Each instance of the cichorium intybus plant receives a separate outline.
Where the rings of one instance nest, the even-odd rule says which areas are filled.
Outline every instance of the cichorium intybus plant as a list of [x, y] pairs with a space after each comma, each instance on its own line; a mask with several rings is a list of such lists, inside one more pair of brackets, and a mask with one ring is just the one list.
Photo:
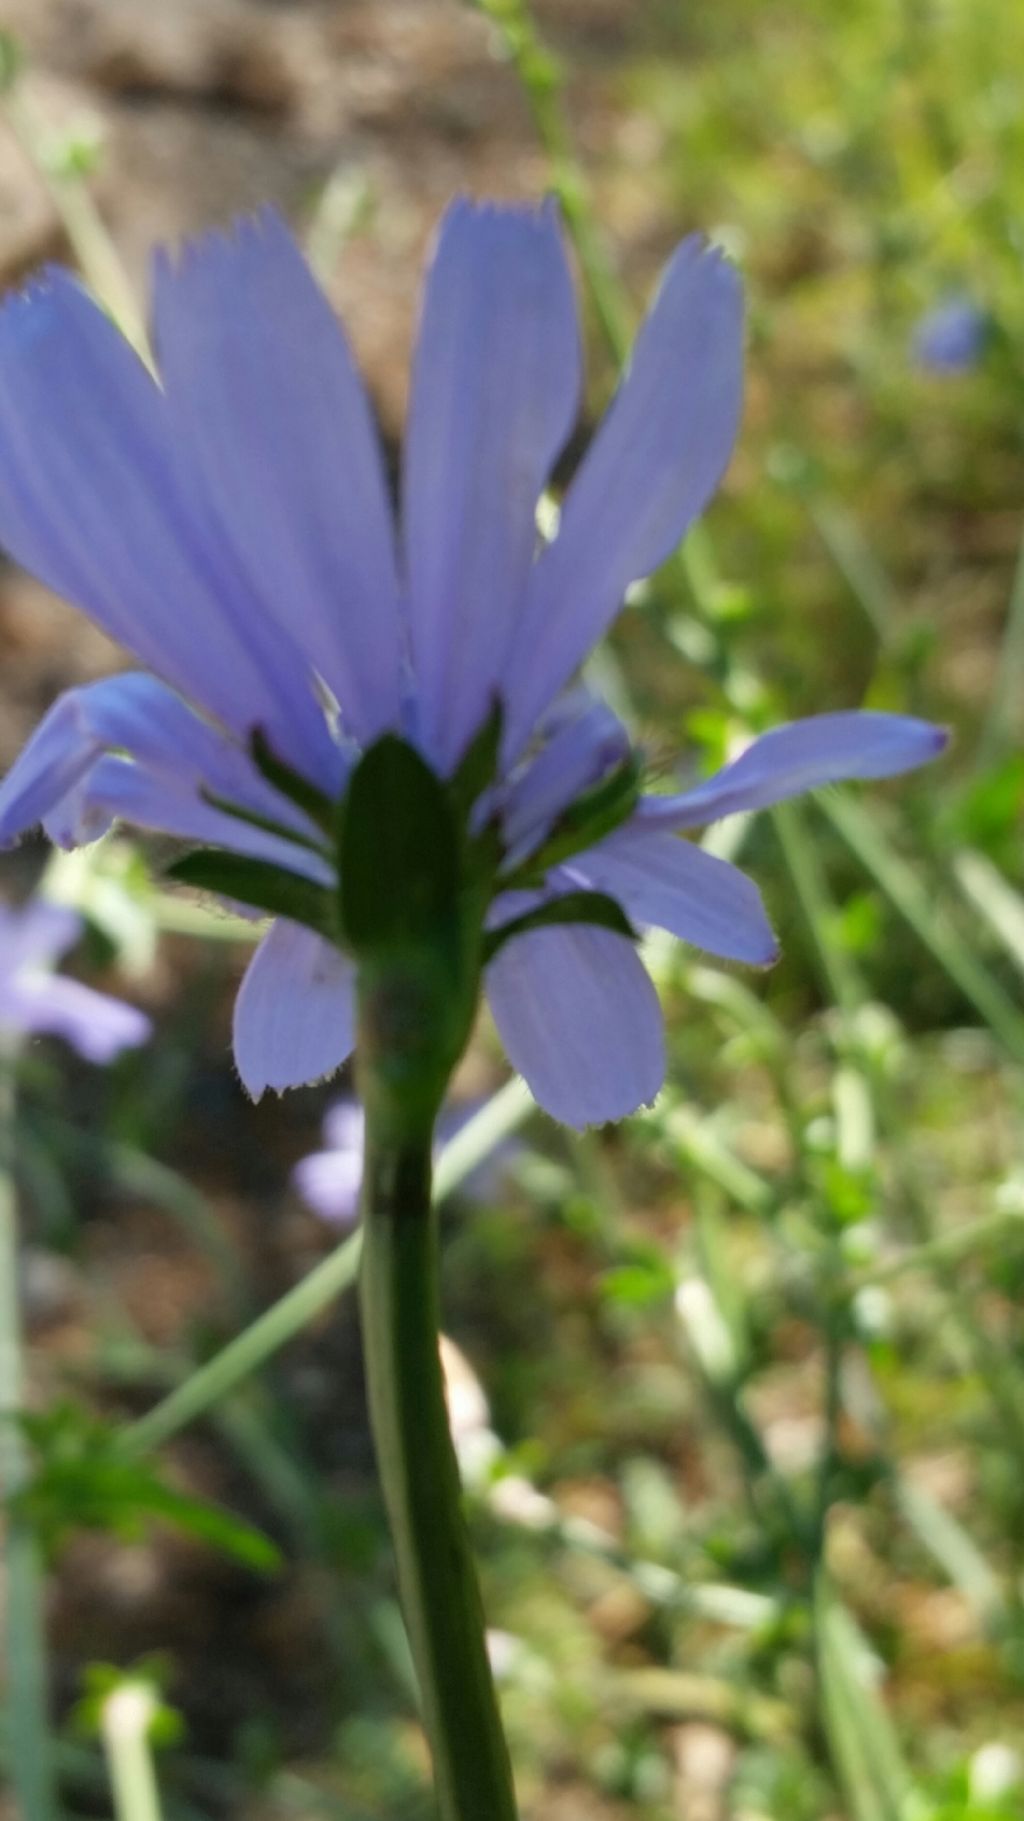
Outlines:
[[516, 1812], [443, 1404], [430, 1176], [432, 1127], [484, 994], [510, 1058], [544, 1109], [573, 1126], [619, 1118], [656, 1097], [665, 1071], [661, 1010], [635, 945], [641, 927], [655, 924], [713, 954], [755, 965], [772, 961], [776, 943], [754, 884], [685, 836], [694, 828], [834, 780], [892, 775], [936, 755], [944, 736], [920, 721], [880, 713], [828, 713], [765, 733], [715, 776], [682, 791], [652, 792], [624, 725], [573, 680], [634, 582], [665, 559], [714, 491], [732, 451], [741, 401], [742, 311], [738, 275], [719, 253], [690, 238], [671, 258], [618, 393], [568, 489], [555, 539], [538, 549], [536, 508], [579, 412], [581, 361], [572, 285], [555, 210], [458, 203], [445, 215], [430, 268], [416, 351], [396, 529], [369, 407], [338, 324], [283, 225], [269, 212], [155, 264], [153, 374], [71, 275], [48, 271], [0, 313], [0, 539], [13, 556], [129, 648], [145, 668], [66, 693], [53, 706], [0, 789], [0, 839], [11, 841], [38, 822], [61, 845], [92, 840], [117, 819], [188, 843], [173, 875], [273, 918], [239, 990], [233, 1034], [238, 1071], [253, 1096], [325, 1077], [354, 1052], [366, 1119], [362, 1299], [372, 1421], [445, 1821], [502, 1821]]

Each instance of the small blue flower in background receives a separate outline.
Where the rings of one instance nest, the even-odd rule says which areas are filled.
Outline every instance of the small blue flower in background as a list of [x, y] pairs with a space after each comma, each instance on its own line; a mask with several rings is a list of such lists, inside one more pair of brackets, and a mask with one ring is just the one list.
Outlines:
[[145, 1043], [151, 1028], [149, 1019], [138, 1009], [54, 972], [56, 964], [81, 936], [82, 920], [73, 910], [35, 899], [19, 910], [0, 905], [0, 1039], [47, 1034], [62, 1037], [86, 1060], [99, 1064], [107, 1064], [125, 1049]]
[[[362, 1105], [353, 1098], [342, 1098], [328, 1108], [323, 1121], [324, 1148], [301, 1159], [292, 1172], [293, 1185], [312, 1211], [325, 1221], [340, 1228], [353, 1225], [358, 1217], [363, 1168], [365, 1121]], [[518, 1148], [513, 1140], [505, 1140], [463, 1180], [459, 1194], [477, 1200], [487, 1200], [499, 1189], [502, 1169]], [[477, 1111], [477, 1103], [466, 1103], [443, 1111], [437, 1126], [437, 1142], [443, 1147]]]
[[323, 1148], [301, 1159], [292, 1172], [292, 1184], [311, 1210], [328, 1223], [342, 1227], [353, 1225], [357, 1218], [363, 1171], [363, 1152], [365, 1125], [363, 1109], [355, 1099], [342, 1099], [328, 1108], [323, 1121]]
[[[0, 544], [129, 649], [146, 669], [68, 692], [56, 701], [0, 788], [0, 841], [11, 842], [38, 822], [62, 846], [92, 840], [117, 820], [272, 864], [329, 889], [337, 878], [323, 830], [256, 763], [257, 744], [333, 800], [341, 799], [359, 751], [387, 731], [411, 741], [440, 776], [448, 778], [499, 698], [503, 712], [500, 775], [487, 800], [501, 841], [500, 881], [538, 853], [576, 801], [630, 759], [629, 736], [607, 707], [568, 685], [617, 614], [629, 586], [665, 560], [710, 498], [730, 458], [741, 412], [743, 319], [740, 279], [721, 254], [691, 237], [671, 257], [620, 388], [569, 489], [555, 540], [537, 552], [536, 506], [579, 413], [583, 373], [572, 283], [555, 207], [494, 207], [457, 201], [444, 216], [426, 283], [404, 451], [401, 526], [396, 528], [370, 409], [340, 327], [283, 224], [270, 211], [156, 261], [154, 315], [159, 385], [72, 275], [51, 269], [0, 312]], [[657, 925], [712, 954], [760, 966], [775, 958], [775, 941], [755, 885], [679, 833], [835, 780], [898, 774], [937, 755], [945, 736], [924, 722], [886, 714], [836, 713], [774, 730], [712, 780], [683, 795], [643, 796], [613, 834], [542, 869], [531, 890], [500, 890], [491, 907], [491, 928], [546, 900], [585, 890], [612, 895], [634, 926]], [[489, 961], [484, 988], [508, 1056], [547, 1111], [574, 1127], [619, 1118], [657, 1096], [665, 1071], [659, 1000], [633, 942], [609, 928], [567, 923], [517, 934]], [[234, 1047], [239, 1074], [253, 1096], [323, 1078], [340, 1067], [355, 1043], [354, 963], [340, 948], [299, 923], [278, 917], [256, 951], [235, 1004]]]
[[967, 371], [976, 365], [984, 349], [990, 327], [988, 315], [964, 294], [950, 297], [932, 308], [920, 318], [913, 332], [912, 349], [915, 364], [928, 371], [953, 374]]

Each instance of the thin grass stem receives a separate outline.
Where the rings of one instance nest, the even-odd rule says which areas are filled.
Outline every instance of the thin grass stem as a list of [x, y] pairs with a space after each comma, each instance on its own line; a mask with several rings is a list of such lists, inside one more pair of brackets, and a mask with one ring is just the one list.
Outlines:
[[[123, 1430], [123, 1446], [133, 1455], [150, 1452], [202, 1417], [275, 1354], [357, 1280], [363, 1237], [357, 1230], [250, 1325], [151, 1410]], [[517, 1079], [506, 1084], [475, 1114], [440, 1153], [433, 1182], [436, 1202], [449, 1197], [482, 1161], [521, 1125], [535, 1104], [524, 1085]]]
[[979, 959], [939, 905], [913, 866], [893, 849], [876, 822], [852, 797], [839, 791], [823, 794], [817, 799], [821, 811], [975, 1011], [1016, 1062], [1024, 1062], [1024, 1017], [996, 978]]
[[[48, 1716], [48, 1686], [44, 1610], [44, 1578], [38, 1540], [30, 1524], [11, 1508], [6, 1512], [4, 1547], [7, 1588], [6, 1647], [11, 1781], [23, 1815], [31, 1821], [58, 1821], [60, 1811]], [[23, 1397], [22, 1335], [18, 1302], [18, 1226], [16, 1193], [13, 1175], [15, 1102], [14, 1060], [9, 1046], [0, 1057], [0, 1498], [11, 1501], [24, 1488], [29, 1470], [27, 1452], [19, 1426]]]
[[2, 107], [14, 136], [48, 194], [85, 281], [143, 360], [152, 367], [153, 359], [143, 318], [132, 286], [115, 245], [92, 196], [86, 178], [73, 159], [55, 159], [49, 148], [53, 135], [21, 78], [15, 78], [2, 97]]

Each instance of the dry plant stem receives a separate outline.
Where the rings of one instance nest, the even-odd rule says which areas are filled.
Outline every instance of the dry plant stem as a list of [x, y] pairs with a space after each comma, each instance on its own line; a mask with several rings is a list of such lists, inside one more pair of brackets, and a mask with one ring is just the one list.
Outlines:
[[101, 1719], [101, 1734], [109, 1769], [117, 1821], [161, 1821], [162, 1813], [157, 1782], [149, 1741], [149, 1731], [156, 1704], [152, 1690], [143, 1682], [125, 1682], [104, 1701]]
[[438, 1807], [443, 1821], [517, 1821], [512, 1775], [486, 1648], [483, 1614], [462, 1506], [459, 1476], [449, 1428], [440, 1361], [436, 1212], [430, 1208], [430, 1135], [409, 1138], [376, 1129], [371, 1100], [368, 1106], [360, 1295], [371, 1420], [398, 1571], [400, 1593], [422, 1697], [423, 1716], [432, 1751]]
[[4, 99], [4, 111], [13, 134], [46, 189], [85, 280], [144, 361], [152, 366], [152, 357], [142, 316], [121, 260], [84, 177], [73, 169], [61, 170], [47, 155], [48, 125], [39, 113], [23, 82], [16, 82]]
[[[29, 1524], [9, 1511], [4, 1518], [4, 1557], [7, 1583], [5, 1645], [10, 1766], [13, 1788], [22, 1814], [33, 1821], [57, 1821], [59, 1808], [47, 1713], [48, 1701], [43, 1607], [44, 1589], [38, 1542]], [[27, 1471], [25, 1448], [17, 1424], [22, 1402], [22, 1352], [17, 1282], [17, 1210], [13, 1177], [14, 1057], [6, 1047], [0, 1050], [0, 1497], [5, 1501], [21, 1490]]]

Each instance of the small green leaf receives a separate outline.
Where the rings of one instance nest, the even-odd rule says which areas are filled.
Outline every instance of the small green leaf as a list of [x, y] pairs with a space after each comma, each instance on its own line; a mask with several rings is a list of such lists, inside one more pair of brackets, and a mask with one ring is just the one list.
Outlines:
[[268, 1573], [280, 1566], [280, 1551], [260, 1530], [220, 1508], [168, 1485], [151, 1465], [127, 1458], [116, 1433], [84, 1411], [66, 1403], [43, 1413], [24, 1415], [19, 1423], [36, 1459], [31, 1478], [9, 1502], [9, 1507], [34, 1527], [43, 1547], [52, 1555], [79, 1529], [106, 1531], [130, 1540], [141, 1534], [147, 1521], [161, 1519], [215, 1547], [256, 1572]]
[[263, 832], [268, 833], [309, 850], [322, 854], [326, 853], [324, 842], [297, 831], [287, 824], [237, 804], [230, 799], [203, 788], [200, 792], [201, 799], [213, 808]]
[[290, 801], [306, 812], [329, 836], [334, 836], [335, 806], [325, 793], [277, 757], [261, 729], [256, 728], [250, 739], [250, 749], [253, 761], [265, 780]]
[[509, 939], [533, 930], [560, 925], [589, 925], [606, 929], [632, 940], [636, 940], [636, 933], [617, 901], [604, 893], [582, 890], [564, 894], [536, 907], [486, 935], [484, 942], [484, 960], [486, 965]]
[[589, 841], [598, 838], [596, 831], [609, 834], [634, 809], [639, 793], [639, 767], [636, 759], [632, 754], [562, 812], [555, 831], [586, 833]]
[[333, 939], [336, 927], [333, 896], [327, 889], [269, 863], [211, 849], [196, 851], [175, 862], [168, 870], [168, 876], [177, 882], [217, 894], [275, 916], [280, 915], [311, 928], [328, 939]]
[[665, 1264], [653, 1266], [642, 1263], [631, 1263], [611, 1268], [602, 1275], [599, 1286], [602, 1298], [625, 1307], [647, 1308], [659, 1303], [669, 1303], [675, 1288], [675, 1279]]
[[160, 1749], [182, 1743], [186, 1730], [184, 1716], [165, 1699], [165, 1686], [173, 1677], [173, 1665], [166, 1657], [152, 1652], [128, 1668], [103, 1662], [86, 1663], [81, 1673], [82, 1694], [72, 1708], [69, 1717], [72, 1733], [85, 1738], [102, 1737], [105, 1712], [108, 1702], [125, 1689], [147, 1698], [149, 1711], [145, 1726], [145, 1737], [150, 1748]]
[[[280, 1550], [264, 1533], [216, 1505], [188, 1496], [162, 1484], [152, 1476], [147, 1484], [135, 1484], [135, 1494], [139, 1514], [161, 1519], [225, 1554], [256, 1573], [271, 1573], [281, 1566]], [[130, 1471], [139, 1476], [140, 1468], [133, 1462]]]
[[478, 798], [494, 781], [496, 776], [504, 719], [503, 706], [499, 698], [495, 697], [491, 710], [470, 743], [452, 777], [449, 785], [460, 824], [464, 823]]
[[342, 932], [356, 953], [402, 948], [436, 947], [443, 931], [450, 937], [456, 932], [460, 883], [459, 847], [455, 814], [445, 785], [410, 745], [394, 735], [385, 735], [366, 751], [352, 775], [343, 811], [340, 850]]
[[632, 814], [640, 796], [640, 771], [636, 758], [632, 755], [581, 796], [562, 813], [542, 847], [528, 859], [521, 870], [509, 883], [514, 887], [542, 879], [551, 867], [595, 845], [619, 828]]
[[339, 850], [341, 933], [356, 959], [359, 1018], [358, 1054], [364, 1103], [379, 1127], [420, 1137], [435, 1121], [451, 1073], [469, 1038], [479, 989], [480, 933], [485, 910], [480, 887], [462, 847], [450, 790], [412, 747], [397, 736], [387, 734], [368, 749], [355, 768], [341, 814]]

